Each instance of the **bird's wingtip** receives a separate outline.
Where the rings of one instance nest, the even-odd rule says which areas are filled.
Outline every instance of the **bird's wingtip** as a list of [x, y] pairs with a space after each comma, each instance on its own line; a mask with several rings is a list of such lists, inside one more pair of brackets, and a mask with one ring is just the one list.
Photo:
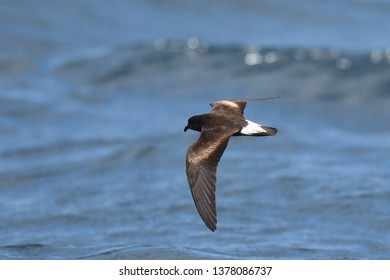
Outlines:
[[217, 229], [216, 225], [205, 225], [211, 230], [209, 231], [215, 232], [216, 228]]

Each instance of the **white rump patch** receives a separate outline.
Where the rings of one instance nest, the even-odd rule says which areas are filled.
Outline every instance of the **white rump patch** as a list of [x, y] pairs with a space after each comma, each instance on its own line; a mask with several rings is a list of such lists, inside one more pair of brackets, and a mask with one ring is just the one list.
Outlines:
[[252, 135], [254, 134], [267, 132], [267, 131], [263, 129], [261, 125], [255, 123], [248, 120], [245, 120], [249, 123], [244, 127], [242, 128], [240, 132], [245, 135]]

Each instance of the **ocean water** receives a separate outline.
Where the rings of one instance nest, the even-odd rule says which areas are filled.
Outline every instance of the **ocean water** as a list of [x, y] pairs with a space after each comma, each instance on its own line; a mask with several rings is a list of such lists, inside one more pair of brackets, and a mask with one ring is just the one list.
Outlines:
[[[390, 29], [390, 1], [269, 1], [239, 0], [213, 1], [80, 1], [41, 1], [39, 7], [31, 1], [1, 1], [0, 20], [0, 259], [390, 259], [390, 254], [390, 70], [390, 43], [387, 34]], [[217, 100], [274, 96], [282, 98], [248, 104], [245, 113], [249, 120], [278, 128], [277, 136], [260, 138], [236, 137], [231, 140], [220, 162], [217, 177], [218, 230], [213, 233], [206, 228], [195, 209], [185, 174], [185, 156], [187, 148], [197, 139], [199, 133], [182, 131], [189, 117], [210, 111], [209, 103]]]

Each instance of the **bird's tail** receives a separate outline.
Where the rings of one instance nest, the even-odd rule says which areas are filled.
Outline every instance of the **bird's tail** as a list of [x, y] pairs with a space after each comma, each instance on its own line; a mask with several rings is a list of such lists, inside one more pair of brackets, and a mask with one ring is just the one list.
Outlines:
[[278, 130], [276, 128], [257, 124], [248, 120], [247, 121], [247, 125], [238, 132], [233, 135], [234, 136], [272, 136], [276, 134]]

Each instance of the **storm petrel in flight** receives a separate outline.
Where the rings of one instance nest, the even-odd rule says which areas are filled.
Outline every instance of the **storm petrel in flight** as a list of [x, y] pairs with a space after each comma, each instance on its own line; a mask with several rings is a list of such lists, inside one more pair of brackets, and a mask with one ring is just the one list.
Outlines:
[[260, 125], [245, 119], [244, 112], [247, 102], [252, 101], [275, 99], [273, 98], [242, 99], [236, 100], [228, 100], [218, 101], [210, 104], [212, 108], [211, 112], [206, 114], [192, 116], [188, 119], [188, 123], [184, 130], [191, 129], [200, 132], [200, 137], [188, 149], [186, 157], [186, 168], [187, 178], [195, 205], [202, 219], [208, 228], [212, 231], [216, 230], [217, 219], [216, 216], [216, 202], [215, 198], [216, 186], [216, 172], [218, 164], [231, 136], [274, 136], [277, 132], [276, 128]]

